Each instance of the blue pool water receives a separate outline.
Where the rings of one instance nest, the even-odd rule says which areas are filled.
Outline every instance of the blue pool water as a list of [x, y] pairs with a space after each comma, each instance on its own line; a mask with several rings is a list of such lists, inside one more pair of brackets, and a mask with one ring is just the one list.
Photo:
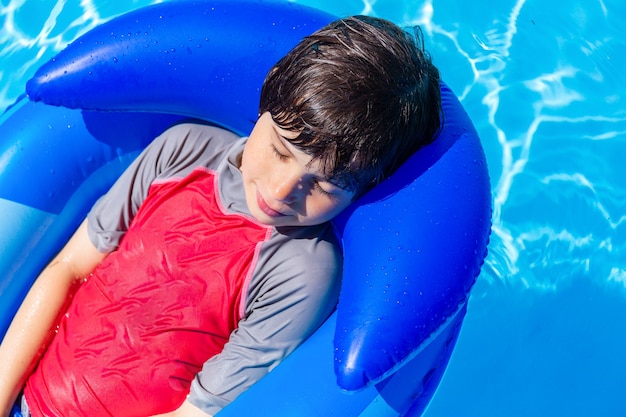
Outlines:
[[[407, 26], [421, 24], [428, 46], [446, 81], [458, 93], [482, 137], [490, 167], [494, 200], [493, 232], [486, 263], [472, 294], [468, 315], [449, 368], [425, 416], [620, 416], [626, 413], [626, 278], [626, 16], [626, 4], [620, 0], [500, 1], [414, 0], [298, 0], [341, 16], [360, 13], [381, 16]], [[36, 68], [78, 35], [119, 13], [155, 2], [147, 0], [0, 0], [0, 108], [6, 107], [23, 92], [24, 84]]]

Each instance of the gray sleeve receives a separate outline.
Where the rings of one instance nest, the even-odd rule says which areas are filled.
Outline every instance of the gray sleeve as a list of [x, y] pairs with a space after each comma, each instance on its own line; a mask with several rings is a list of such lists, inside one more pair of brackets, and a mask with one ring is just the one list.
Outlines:
[[107, 253], [116, 249], [140, 206], [146, 197], [150, 186], [154, 180], [186, 175], [199, 165], [215, 168], [226, 152], [238, 137], [232, 133], [212, 126], [186, 123], [173, 126], [158, 137], [137, 157], [107, 193], [98, 200], [88, 215], [88, 232], [90, 239], [99, 251]]
[[273, 243], [264, 248], [248, 292], [249, 301], [245, 315], [220, 354], [210, 359], [192, 383], [189, 399], [193, 404], [213, 416], [276, 366], [320, 326], [336, 306], [340, 286], [341, 254], [333, 236], [327, 241], [327, 236], [323, 239], [294, 239], [282, 244]]

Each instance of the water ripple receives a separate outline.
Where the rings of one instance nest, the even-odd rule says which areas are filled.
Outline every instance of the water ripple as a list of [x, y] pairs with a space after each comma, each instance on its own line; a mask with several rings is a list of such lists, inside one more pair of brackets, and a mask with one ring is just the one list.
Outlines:
[[[544, 25], [546, 16], [553, 15], [537, 2], [517, 0], [507, 12], [491, 8], [473, 12], [489, 23], [476, 31], [475, 21], [459, 26], [460, 13], [445, 7], [446, 3], [434, 1], [432, 16], [420, 13], [409, 22], [423, 25], [430, 37], [431, 48], [446, 79], [452, 81], [483, 138], [492, 174], [494, 205], [492, 242], [483, 277], [490, 282], [507, 282], [538, 290], [553, 290], [580, 274], [592, 277], [599, 282], [615, 279], [626, 266], [623, 256], [626, 205], [625, 169], [615, 156], [626, 151], [626, 116], [616, 91], [624, 90], [626, 83], [616, 50], [623, 49], [623, 25], [619, 32], [604, 30], [615, 17], [605, 3], [575, 2], [570, 9], [556, 10], [549, 26]], [[471, 71], [471, 79], [460, 79], [454, 72], [464, 67]]]

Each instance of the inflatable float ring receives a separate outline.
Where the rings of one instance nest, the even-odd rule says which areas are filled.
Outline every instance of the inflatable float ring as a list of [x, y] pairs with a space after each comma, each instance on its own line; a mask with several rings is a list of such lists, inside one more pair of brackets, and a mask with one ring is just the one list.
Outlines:
[[[328, 14], [288, 2], [261, 2], [252, 0], [172, 1], [139, 9], [112, 20], [83, 35], [38, 70], [27, 86], [28, 99], [22, 98], [0, 119], [0, 238], [3, 250], [0, 256], [1, 333], [5, 332], [10, 320], [36, 276], [80, 222], [97, 197], [103, 193], [150, 140], [176, 121], [191, 117], [210, 121], [245, 136], [256, 119], [259, 91], [267, 70], [302, 38], [336, 18]], [[258, 416], [319, 415], [363, 416], [420, 415], [437, 387], [452, 351], [466, 310], [469, 292], [483, 264], [490, 230], [491, 196], [485, 157], [475, 129], [452, 91], [444, 84], [442, 90], [444, 127], [437, 140], [411, 157], [396, 173], [353, 204], [334, 223], [343, 245], [345, 261], [340, 301], [336, 312], [319, 330], [279, 366], [221, 412], [219, 417], [252, 413]], [[116, 132], [125, 131], [123, 142]]]

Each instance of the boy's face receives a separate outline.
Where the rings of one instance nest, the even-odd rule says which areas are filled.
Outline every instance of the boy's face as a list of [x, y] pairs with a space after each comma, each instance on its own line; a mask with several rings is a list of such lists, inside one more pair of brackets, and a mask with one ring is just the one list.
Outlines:
[[278, 226], [309, 226], [323, 223], [333, 218], [350, 204], [354, 196], [354, 192], [342, 189], [331, 183], [325, 175], [318, 161], [293, 146], [286, 138], [293, 139], [298, 134], [280, 128], [272, 119], [270, 113], [266, 111], [258, 120], [248, 140], [243, 153], [240, 169], [242, 173], [247, 204], [251, 213], [257, 221], [267, 225]]

